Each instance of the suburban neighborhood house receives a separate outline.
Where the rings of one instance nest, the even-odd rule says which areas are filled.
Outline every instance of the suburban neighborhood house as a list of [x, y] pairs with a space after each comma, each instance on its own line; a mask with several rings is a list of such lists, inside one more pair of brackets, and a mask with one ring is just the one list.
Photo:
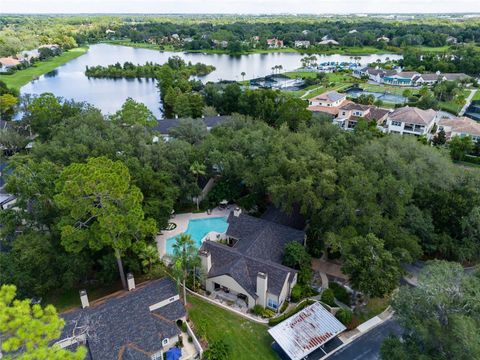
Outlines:
[[[172, 119], [161, 119], [157, 121], [157, 125], [152, 128], [151, 130], [158, 135], [154, 137], [154, 141], [158, 141], [160, 135], [164, 140], [168, 141], [171, 137], [170, 131], [180, 125], [182, 119], [174, 118]], [[197, 119], [194, 121], [201, 121], [205, 126], [208, 132], [213, 128], [222, 124], [229, 120], [230, 120], [231, 116], [212, 116], [210, 117], [202, 117], [201, 119]]]
[[430, 133], [437, 120], [438, 115], [436, 111], [431, 109], [426, 110], [418, 109], [420, 108], [406, 106], [406, 107], [399, 108], [388, 114], [385, 126], [387, 133], [397, 133], [403, 135], [409, 134], [419, 136], [425, 135], [428, 138], [432, 137]]
[[301, 41], [302, 40], [297, 40], [296, 42], [295, 40], [294, 46], [298, 48], [306, 48], [310, 47], [310, 41], [305, 41], [307, 40]]
[[378, 125], [382, 125], [385, 122], [390, 111], [386, 109], [382, 109], [372, 105], [365, 105], [353, 103], [347, 103], [349, 104], [342, 105], [339, 109], [339, 113], [337, 117], [332, 121], [345, 130], [353, 130], [360, 119], [363, 119], [367, 121], [375, 121]]
[[22, 62], [15, 58], [10, 56], [11, 57], [4, 57], [0, 58], [0, 72], [7, 72], [19, 65], [22, 64], [20, 63]]
[[315, 112], [320, 112], [328, 114], [332, 116], [337, 116], [339, 112], [339, 108], [344, 105], [351, 102], [346, 99], [346, 94], [339, 93], [336, 91], [329, 91], [309, 99], [309, 103], [308, 110]]
[[[84, 344], [87, 348], [87, 360], [163, 359], [163, 355], [177, 343], [181, 332], [176, 323], [177, 320], [186, 321], [186, 312], [182, 302], [179, 297], [175, 282], [169, 278], [165, 278], [144, 283], [136, 287], [133, 277], [129, 273], [128, 280], [128, 291], [123, 290], [90, 303], [86, 291], [80, 291], [82, 308], [60, 314], [66, 323], [59, 341], [55, 344], [61, 347], [72, 349]], [[192, 358], [198, 354], [194, 353], [186, 354], [181, 359]]]
[[328, 342], [334, 339], [337, 335], [346, 330], [346, 327], [338, 320], [317, 301], [291, 317], [270, 329], [268, 331], [282, 350], [282, 359], [287, 358], [294, 360], [299, 360], [308, 358], [315, 359], [321, 359], [326, 353], [320, 348]]
[[284, 43], [283, 40], [279, 40], [275, 38], [271, 38], [273, 39], [266, 39], [268, 48], [280, 48], [284, 47]]
[[447, 140], [448, 140], [456, 136], [464, 137], [466, 136], [470, 136], [474, 142], [480, 141], [480, 123], [471, 119], [467, 117], [463, 117], [459, 118], [443, 118], [438, 121], [438, 130], [445, 130]]
[[430, 85], [444, 81], [456, 81], [469, 79], [471, 77], [463, 73], [442, 73], [438, 71], [435, 73], [421, 73], [413, 71], [400, 71], [400, 69], [387, 70], [378, 68], [368, 67], [353, 70], [353, 75], [357, 77], [366, 77], [370, 80], [375, 82], [389, 85], [406, 86], [417, 86]]
[[257, 304], [277, 311], [286, 299], [290, 296], [291, 290], [297, 281], [297, 272], [292, 269], [281, 264], [283, 259], [285, 245], [289, 242], [294, 241], [304, 244], [305, 238], [305, 232], [300, 230], [263, 219], [243, 214], [238, 208], [227, 217], [229, 225], [226, 234], [228, 245], [207, 240], [203, 242], [199, 252], [202, 262], [202, 268], [206, 276], [205, 285], [206, 291], [234, 302], [244, 302], [244, 306], [252, 308]]

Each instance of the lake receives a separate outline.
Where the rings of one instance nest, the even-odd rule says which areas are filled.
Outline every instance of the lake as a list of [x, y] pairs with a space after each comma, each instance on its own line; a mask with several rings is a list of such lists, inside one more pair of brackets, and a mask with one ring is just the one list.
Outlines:
[[[284, 71], [291, 71], [301, 67], [301, 59], [304, 55], [297, 53], [275, 53], [234, 56], [219, 54], [187, 53], [181, 52], [163, 52], [154, 50], [104, 44], [91, 45], [87, 53], [59, 67], [52, 72], [44, 75], [26, 85], [21, 88], [21, 93], [39, 94], [47, 92], [69, 99], [88, 102], [99, 108], [105, 113], [112, 113], [118, 110], [126, 99], [130, 97], [147, 105], [156, 116], [161, 117], [162, 109], [155, 80], [147, 79], [95, 79], [86, 77], [84, 73], [86, 66], [107, 65], [118, 62], [123, 63], [127, 61], [137, 64], [143, 64], [147, 62], [164, 63], [172, 56], [178, 56], [193, 63], [199, 62], [215, 66], [217, 70], [200, 79], [204, 82], [224, 80], [242, 80], [241, 72], [246, 72], [245, 79], [251, 79], [268, 75], [272, 72], [271, 68], [276, 65], [282, 65]], [[388, 57], [392, 59], [400, 59], [401, 55], [391, 54], [363, 56], [359, 63], [365, 65], [379, 59], [383, 61]], [[346, 62], [351, 61], [350, 56], [344, 55], [317, 55], [319, 62]]]

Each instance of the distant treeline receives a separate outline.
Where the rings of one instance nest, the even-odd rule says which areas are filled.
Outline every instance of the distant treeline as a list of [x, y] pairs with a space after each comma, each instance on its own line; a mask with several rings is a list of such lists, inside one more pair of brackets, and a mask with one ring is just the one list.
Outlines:
[[[91, 67], [87, 66], [85, 73], [87, 77], [106, 78], [157, 78], [159, 71], [166, 65], [161, 65], [156, 63], [148, 62], [143, 65], [136, 65], [130, 62], [125, 62], [123, 65], [118, 62], [116, 64], [105, 66], [95, 66]], [[198, 63], [194, 64], [189, 63], [184, 65], [190, 76], [204, 76], [215, 70], [215, 66]]]

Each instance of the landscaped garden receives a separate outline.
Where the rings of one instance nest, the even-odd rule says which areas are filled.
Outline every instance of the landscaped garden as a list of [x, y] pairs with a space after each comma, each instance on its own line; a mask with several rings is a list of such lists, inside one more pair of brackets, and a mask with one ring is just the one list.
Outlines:
[[265, 360], [277, 358], [271, 347], [272, 339], [267, 332], [267, 326], [252, 322], [226, 310], [220, 308], [196, 297], [189, 296], [188, 314], [195, 327], [195, 331], [198, 337], [204, 337], [206, 333], [207, 341], [211, 343], [218, 341], [222, 341], [226, 343], [229, 349], [229, 359], [252, 359], [252, 354], [255, 354], [255, 358]]

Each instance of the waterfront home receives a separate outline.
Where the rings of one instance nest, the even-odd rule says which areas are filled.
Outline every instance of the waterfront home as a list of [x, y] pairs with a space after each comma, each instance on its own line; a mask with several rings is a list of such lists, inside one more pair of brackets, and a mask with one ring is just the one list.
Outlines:
[[302, 41], [298, 40], [296, 42], [295, 40], [294, 46], [297, 48], [306, 48], [310, 47], [311, 42], [306, 40]]
[[469, 136], [475, 142], [480, 140], [480, 123], [474, 120], [467, 117], [462, 117], [458, 118], [443, 118], [438, 121], [438, 131], [442, 130], [445, 131], [447, 140], [449, 140], [456, 136], [464, 137]]
[[215, 46], [219, 48], [227, 48], [228, 46], [228, 41], [224, 40], [222, 41], [216, 40], [214, 40], [212, 41]]
[[34, 49], [32, 50], [28, 50], [22, 51], [15, 57], [21, 61], [26, 61], [30, 63], [40, 57], [40, 53], [38, 49]]
[[381, 69], [377, 67], [376, 68], [370, 67], [363, 67], [365, 68], [355, 69], [353, 72], [353, 76], [360, 77], [367, 77], [368, 79], [378, 83], [382, 83], [385, 76], [392, 76], [398, 73], [397, 70], [389, 70]]
[[340, 93], [336, 91], [329, 91], [309, 99], [309, 103], [308, 110], [315, 112], [319, 112], [327, 114], [334, 116], [337, 116], [339, 112], [339, 108], [343, 105], [345, 105], [351, 101], [346, 100], [346, 94]]
[[203, 242], [199, 252], [205, 277], [205, 287], [207, 292], [227, 301], [246, 308], [253, 308], [256, 304], [277, 311], [289, 297], [293, 287], [297, 282], [297, 271], [282, 265], [285, 245], [289, 242], [294, 241], [304, 245], [306, 232], [263, 219], [243, 214], [240, 209], [235, 209], [228, 217], [228, 227], [225, 238], [224, 243], [207, 240]]
[[66, 324], [59, 340], [54, 344], [63, 348], [73, 349], [81, 345], [87, 347], [87, 360], [147, 359], [163, 359], [163, 354], [176, 345], [182, 330], [176, 324], [177, 320], [186, 321], [186, 313], [183, 303], [180, 299], [175, 282], [169, 278], [165, 278], [144, 283], [136, 286], [133, 276], [128, 274], [128, 291], [122, 290], [91, 303], [85, 290], [80, 291], [81, 308], [76, 309], [60, 314]]
[[382, 77], [382, 81], [383, 83], [388, 85], [407, 86], [414, 86], [416, 82], [416, 81], [420, 75], [420, 73], [413, 71], [405, 72], [407, 71], [403, 71], [393, 74], [387, 74]]
[[377, 37], [377, 42], [386, 42], [386, 43], [390, 42], [390, 39], [384, 35], [382, 37], [378, 38]]
[[420, 108], [406, 106], [406, 107], [399, 108], [388, 114], [385, 125], [385, 131], [388, 133], [395, 133], [403, 135], [428, 136], [426, 138], [431, 138], [431, 130], [438, 119], [438, 115], [436, 111], [431, 109], [426, 110], [418, 109]]
[[446, 44], [453, 45], [457, 44], [458, 41], [456, 37], [450, 36], [449, 35], [446, 39]]
[[8, 72], [16, 67], [21, 64], [21, 61], [11, 56], [7, 57], [1, 57], [0, 60], [0, 72]]
[[266, 40], [268, 48], [280, 48], [284, 47], [284, 43], [283, 40], [275, 39], [277, 38], [271, 38], [273, 39], [268, 39]]
[[[168, 141], [171, 137], [170, 130], [180, 125], [181, 119], [174, 118], [172, 119], [163, 119], [157, 120], [157, 125], [150, 129], [157, 134], [154, 138], [154, 141], [158, 141], [159, 136]], [[208, 131], [215, 127], [220, 125], [230, 120], [231, 116], [213, 116], [209, 117], [203, 117], [198, 119], [194, 119], [194, 121], [198, 121], [203, 123]]]
[[345, 130], [353, 130], [361, 118], [369, 122], [374, 120], [378, 125], [382, 125], [385, 122], [390, 111], [386, 109], [382, 109], [372, 105], [365, 105], [353, 103], [349, 103], [347, 104], [340, 106], [338, 116], [332, 121], [336, 124]]
[[327, 40], [323, 40], [319, 42], [318, 41], [318, 45], [338, 45], [340, 44], [336, 41], [332, 39], [325, 39]]

